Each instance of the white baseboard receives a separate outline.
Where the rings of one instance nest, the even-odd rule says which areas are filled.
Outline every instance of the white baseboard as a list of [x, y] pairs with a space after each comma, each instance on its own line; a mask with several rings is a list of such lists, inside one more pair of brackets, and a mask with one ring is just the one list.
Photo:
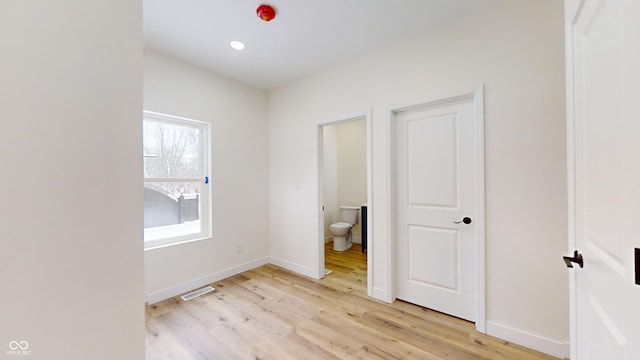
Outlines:
[[385, 289], [378, 288], [373, 286], [372, 291], [372, 297], [378, 300], [383, 301], [388, 303], [392, 303], [394, 299], [391, 299], [390, 293]]
[[505, 340], [540, 352], [560, 358], [569, 358], [570, 354], [570, 350], [569, 343], [554, 340], [520, 330], [504, 325], [490, 321], [486, 321], [486, 333], [491, 336]]
[[[362, 243], [361, 238], [356, 237], [352, 237], [352, 242], [355, 243], [360, 244]], [[333, 236], [327, 236], [329, 237], [325, 237], [324, 241], [325, 243], [325, 244], [333, 241]]]
[[310, 277], [314, 279], [320, 279], [319, 275], [315, 269], [297, 264], [284, 260], [274, 257], [270, 257], [270, 263], [272, 264], [302, 275]]
[[242, 264], [213, 273], [169, 288], [149, 293], [146, 296], [146, 302], [149, 304], [153, 304], [173, 297], [212, 283], [241, 273], [269, 263], [269, 257], [264, 257]]

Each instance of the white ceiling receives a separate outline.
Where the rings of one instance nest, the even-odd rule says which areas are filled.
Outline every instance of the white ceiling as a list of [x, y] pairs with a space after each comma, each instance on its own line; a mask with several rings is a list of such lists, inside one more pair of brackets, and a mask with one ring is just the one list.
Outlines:
[[[264, 2], [276, 8], [277, 14], [275, 20], [264, 22], [256, 16], [256, 8], [263, 2], [243, 0], [144, 0], [144, 33], [146, 46], [235, 79], [265, 89], [273, 88], [347, 60], [359, 55], [427, 31], [432, 27], [509, 0], [275, 0]], [[240, 52], [229, 47], [230, 40], [240, 40], [246, 44], [246, 48]]]

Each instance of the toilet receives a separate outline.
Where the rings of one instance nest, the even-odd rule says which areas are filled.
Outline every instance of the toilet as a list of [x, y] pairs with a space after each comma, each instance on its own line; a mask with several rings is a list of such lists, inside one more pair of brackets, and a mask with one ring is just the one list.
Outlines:
[[359, 207], [353, 206], [340, 206], [341, 222], [335, 223], [330, 225], [330, 231], [333, 236], [333, 249], [336, 251], [344, 251], [352, 247], [352, 234], [351, 229], [358, 221]]

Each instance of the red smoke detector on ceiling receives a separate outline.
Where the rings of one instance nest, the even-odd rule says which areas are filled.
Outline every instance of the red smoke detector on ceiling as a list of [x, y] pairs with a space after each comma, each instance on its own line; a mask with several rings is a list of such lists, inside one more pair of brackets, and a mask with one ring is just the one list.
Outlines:
[[271, 6], [266, 4], [261, 4], [256, 10], [257, 16], [264, 21], [270, 21], [275, 18], [276, 13], [275, 9]]

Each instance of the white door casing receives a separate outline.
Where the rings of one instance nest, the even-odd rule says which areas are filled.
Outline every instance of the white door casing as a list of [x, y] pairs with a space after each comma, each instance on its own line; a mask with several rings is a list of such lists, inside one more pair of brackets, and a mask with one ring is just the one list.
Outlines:
[[610, 359], [623, 360], [640, 359], [640, 314], [637, 310], [640, 300], [640, 286], [635, 285], [634, 249], [640, 246], [640, 109], [640, 0], [566, 0], [565, 5], [567, 53], [567, 95], [569, 198], [569, 248], [579, 250], [583, 256], [584, 268], [575, 265], [570, 271], [571, 303], [571, 358], [575, 360], [596, 359]]
[[[483, 183], [481, 179], [483, 162], [481, 116], [477, 102], [482, 100], [482, 91], [393, 111], [394, 153], [393, 157], [395, 180], [394, 193], [396, 256], [396, 297], [432, 309], [472, 321], [480, 319], [479, 330], [484, 331], [484, 301], [479, 312], [478, 282], [480, 276], [484, 285], [484, 271], [479, 271], [480, 265], [484, 266], [484, 257], [478, 255], [480, 250], [484, 255], [484, 243], [479, 240], [484, 238], [479, 235], [483, 230], [483, 214], [479, 209], [483, 204]], [[466, 217], [471, 219], [471, 223], [460, 222]]]

